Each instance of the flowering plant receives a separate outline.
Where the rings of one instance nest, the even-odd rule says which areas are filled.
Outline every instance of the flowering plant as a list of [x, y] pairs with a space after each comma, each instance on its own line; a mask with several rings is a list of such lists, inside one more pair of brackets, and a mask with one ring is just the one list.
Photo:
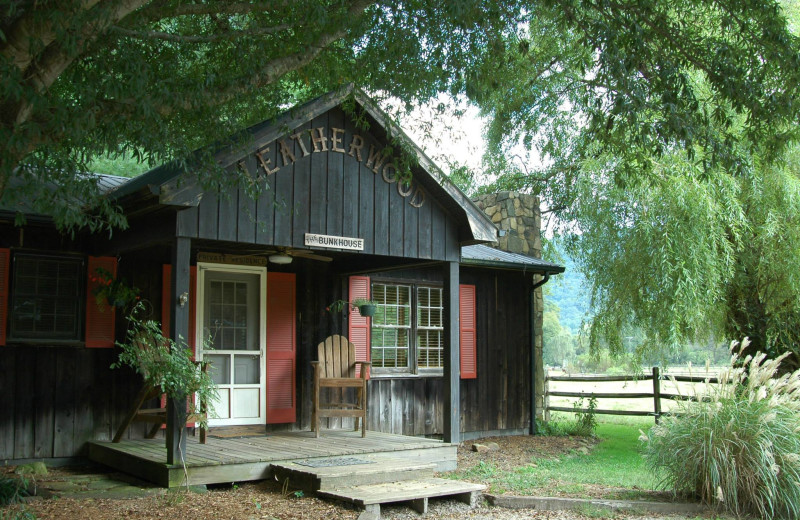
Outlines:
[[128, 285], [125, 280], [119, 280], [109, 271], [103, 268], [97, 268], [94, 273], [89, 279], [95, 284], [92, 293], [96, 299], [97, 305], [103, 308], [106, 304], [116, 307], [124, 307], [137, 301], [140, 300], [140, 291], [138, 288]]

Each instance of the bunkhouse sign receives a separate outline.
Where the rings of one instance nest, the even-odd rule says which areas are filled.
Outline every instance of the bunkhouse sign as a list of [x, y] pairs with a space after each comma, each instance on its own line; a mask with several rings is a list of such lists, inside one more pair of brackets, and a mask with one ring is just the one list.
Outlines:
[[[301, 157], [307, 157], [313, 153], [330, 152], [346, 154], [361, 163], [366, 159], [365, 165], [388, 184], [396, 183], [397, 192], [403, 197], [407, 198], [410, 205], [418, 208], [424, 205], [426, 198], [424, 190], [414, 180], [406, 181], [399, 179], [396, 164], [391, 161], [391, 149], [387, 147], [379, 148], [370, 143], [367, 153], [365, 139], [359, 134], [347, 134], [345, 129], [333, 127], [328, 129], [324, 126], [297, 132], [275, 142], [282, 164], [272, 164], [271, 153], [271, 146], [265, 146], [254, 153], [257, 162], [258, 176], [271, 175], [296, 162], [297, 156], [287, 139], [297, 142]], [[236, 164], [239, 170], [248, 175], [252, 175], [243, 159]]]
[[363, 251], [364, 247], [364, 239], [360, 238], [345, 237], [325, 235], [306, 233], [305, 236], [304, 245], [326, 248], [333, 248], [350, 250]]

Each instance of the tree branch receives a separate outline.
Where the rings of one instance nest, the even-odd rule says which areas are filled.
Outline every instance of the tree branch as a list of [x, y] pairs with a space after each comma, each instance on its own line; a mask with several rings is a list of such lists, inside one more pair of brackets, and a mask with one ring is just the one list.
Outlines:
[[288, 1], [275, 2], [250, 3], [240, 2], [215, 2], [200, 4], [179, 4], [172, 6], [167, 6], [164, 1], [144, 8], [137, 13], [137, 18], [141, 17], [149, 21], [153, 21], [180, 16], [221, 15], [246, 14], [258, 12], [277, 12], [291, 5]]
[[[22, 71], [26, 70], [31, 64], [38, 54], [37, 49], [45, 49], [56, 40], [56, 26], [51, 18], [42, 22], [36, 8], [32, 8], [21, 18], [12, 24], [5, 36], [5, 41], [0, 47], [0, 55]], [[85, 0], [79, 6], [79, 10], [89, 10], [102, 0]], [[64, 12], [62, 16], [67, 17], [76, 14], [76, 12]]]
[[[204, 105], [220, 106], [231, 101], [238, 96], [272, 83], [285, 74], [299, 69], [309, 64], [329, 45], [345, 36], [348, 30], [347, 26], [339, 24], [333, 32], [323, 34], [311, 45], [303, 51], [274, 59], [265, 63], [261, 69], [248, 77], [232, 82], [230, 87], [218, 92], [212, 97], [204, 100]], [[366, 8], [373, 4], [375, 0], [353, 0], [344, 19], [351, 20], [358, 18]], [[176, 110], [192, 110], [196, 107], [194, 103], [184, 99], [179, 105], [163, 106], [158, 111], [163, 116], [168, 116]], [[208, 103], [211, 98], [212, 103]]]
[[175, 34], [158, 31], [136, 31], [117, 26], [111, 28], [113, 32], [123, 36], [144, 40], [159, 40], [183, 43], [205, 43], [237, 39], [242, 37], [268, 35], [277, 33], [296, 26], [296, 24], [285, 24], [246, 31], [231, 31], [210, 35], [185, 35]]

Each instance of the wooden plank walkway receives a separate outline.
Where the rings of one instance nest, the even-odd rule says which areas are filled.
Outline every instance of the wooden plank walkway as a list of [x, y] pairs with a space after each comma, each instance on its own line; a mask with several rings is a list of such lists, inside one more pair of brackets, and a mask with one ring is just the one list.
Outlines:
[[348, 456], [367, 456], [372, 459], [401, 458], [413, 463], [433, 463], [438, 471], [456, 469], [456, 446], [436, 440], [370, 431], [362, 438], [359, 432], [344, 430], [326, 430], [321, 438], [315, 438], [313, 432], [270, 432], [258, 437], [222, 438], [208, 437], [208, 444], [201, 444], [191, 435], [187, 441], [186, 468], [181, 465], [170, 466], [165, 463], [167, 454], [164, 439], [149, 439], [127, 440], [116, 443], [96, 441], [89, 445], [89, 459], [166, 487], [176, 487], [184, 484], [187, 476], [190, 484], [211, 484], [265, 479], [272, 475], [272, 464], [298, 460]]

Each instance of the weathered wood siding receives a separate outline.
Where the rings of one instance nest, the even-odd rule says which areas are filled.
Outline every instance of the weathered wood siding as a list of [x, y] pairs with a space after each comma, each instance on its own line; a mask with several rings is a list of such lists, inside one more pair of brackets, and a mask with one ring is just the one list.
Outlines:
[[[139, 388], [139, 381], [131, 372], [119, 370], [112, 371], [109, 367], [115, 358], [115, 352], [110, 349], [88, 349], [72, 347], [20, 346], [0, 348], [0, 425], [0, 460], [86, 456], [86, 442], [93, 439], [110, 439]], [[128, 438], [141, 438], [144, 434], [144, 426], [130, 429]]]
[[[531, 277], [518, 272], [461, 268], [461, 283], [476, 285], [477, 317], [477, 379], [461, 380], [461, 432], [489, 432], [529, 428], [530, 370], [529, 290], [531, 285]], [[369, 384], [369, 407], [368, 428], [386, 432], [413, 435], [441, 435], [444, 409], [442, 377], [390, 378], [373, 378]], [[436, 281], [441, 279], [437, 270], [415, 272], [395, 272], [392, 277], [407, 277], [421, 281]]]
[[[305, 233], [364, 238], [364, 250], [357, 254], [440, 260], [459, 260], [457, 223], [431, 195], [419, 195], [417, 190], [425, 190], [414, 183], [407, 190], [398, 184], [391, 169], [386, 173], [386, 164], [393, 159], [387, 157], [378, 168], [375, 161], [369, 163], [370, 149], [381, 150], [387, 145], [363, 130], [356, 129], [348, 116], [338, 108], [315, 118], [312, 122], [261, 148], [260, 155], [252, 154], [230, 167], [231, 174], [240, 174], [236, 170], [244, 169], [265, 188], [255, 201], [240, 188], [220, 197], [206, 192], [198, 207], [180, 211], [178, 219], [178, 234], [185, 237], [254, 244], [294, 247], [304, 247]], [[321, 127], [326, 133], [326, 152], [319, 144], [316, 151], [310, 137]], [[360, 161], [354, 149], [352, 157], [348, 151], [354, 134], [363, 137]], [[345, 129], [339, 147], [346, 152], [333, 151], [332, 128]], [[299, 134], [305, 137], [293, 139], [288, 136]], [[265, 167], [276, 172], [267, 175]]]

